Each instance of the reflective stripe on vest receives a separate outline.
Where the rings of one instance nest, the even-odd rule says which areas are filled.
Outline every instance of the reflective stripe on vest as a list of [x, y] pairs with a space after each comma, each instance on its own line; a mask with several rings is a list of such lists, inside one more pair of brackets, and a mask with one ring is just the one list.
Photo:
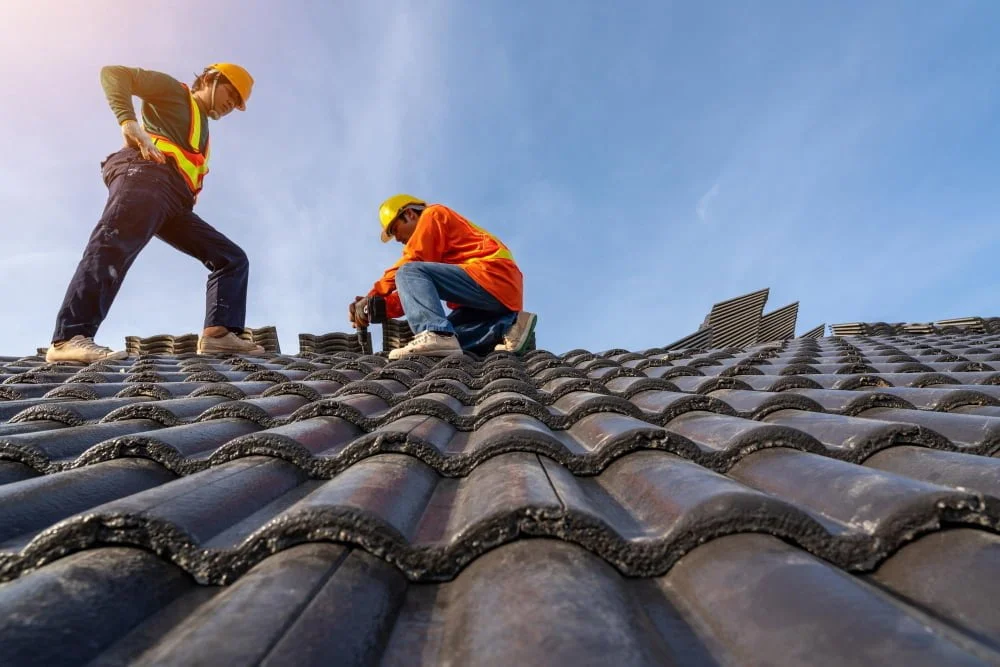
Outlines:
[[467, 261], [471, 262], [500, 259], [514, 260], [512, 253], [495, 237], [487, 231], [470, 221], [465, 220], [472, 228], [481, 233], [497, 244], [498, 250], [491, 254], [480, 258], [474, 258]]
[[171, 157], [175, 165], [191, 191], [196, 195], [201, 191], [205, 175], [209, 172], [209, 165], [210, 148], [208, 140], [203, 153], [198, 151], [201, 141], [202, 134], [201, 113], [193, 96], [188, 90], [191, 107], [191, 120], [188, 139], [188, 147], [180, 146], [166, 136], [150, 133], [154, 145], [166, 155]]

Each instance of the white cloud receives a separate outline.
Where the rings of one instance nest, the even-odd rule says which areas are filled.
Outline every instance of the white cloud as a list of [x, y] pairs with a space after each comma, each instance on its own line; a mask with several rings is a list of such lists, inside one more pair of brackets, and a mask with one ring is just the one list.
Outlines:
[[697, 217], [703, 222], [708, 222], [709, 207], [713, 200], [718, 196], [720, 187], [719, 183], [715, 183], [699, 200], [696, 209]]

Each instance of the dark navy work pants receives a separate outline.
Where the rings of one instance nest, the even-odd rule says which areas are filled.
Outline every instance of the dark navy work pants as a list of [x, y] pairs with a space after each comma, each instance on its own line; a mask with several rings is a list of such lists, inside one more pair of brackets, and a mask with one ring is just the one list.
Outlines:
[[53, 342], [67, 340], [76, 335], [93, 337], [109, 311], [127, 272], [140, 252], [154, 236], [200, 261], [210, 272], [207, 285], [205, 326], [222, 326], [238, 331], [244, 327], [249, 270], [249, 261], [243, 250], [193, 212], [194, 198], [173, 166], [169, 164], [160, 165], [143, 159], [137, 150], [126, 147], [108, 157], [102, 164], [102, 173], [109, 195], [103, 214], [91, 235], [81, 260], [69, 285], [57, 318]]

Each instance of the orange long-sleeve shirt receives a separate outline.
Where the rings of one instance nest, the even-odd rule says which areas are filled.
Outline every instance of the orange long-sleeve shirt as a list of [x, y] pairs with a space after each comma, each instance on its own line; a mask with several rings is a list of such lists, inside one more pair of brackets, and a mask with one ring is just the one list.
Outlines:
[[432, 204], [423, 211], [413, 234], [404, 247], [402, 256], [374, 285], [368, 295], [385, 297], [388, 316], [394, 318], [405, 315], [396, 288], [395, 275], [400, 267], [409, 262], [430, 262], [460, 265], [473, 280], [509, 309], [520, 312], [523, 308], [523, 277], [508, 248], [492, 235], [449, 208], [439, 204]]

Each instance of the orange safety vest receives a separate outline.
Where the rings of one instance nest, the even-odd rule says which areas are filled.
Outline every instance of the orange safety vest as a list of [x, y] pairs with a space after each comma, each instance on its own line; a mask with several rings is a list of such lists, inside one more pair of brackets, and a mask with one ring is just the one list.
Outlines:
[[204, 152], [197, 151], [201, 143], [202, 131], [200, 110], [193, 96], [185, 84], [185, 89], [189, 94], [191, 110], [191, 120], [188, 139], [188, 146], [181, 146], [165, 136], [149, 132], [154, 144], [163, 154], [170, 157], [193, 194], [197, 195], [201, 191], [205, 175], [209, 172], [210, 140], [206, 140]]

